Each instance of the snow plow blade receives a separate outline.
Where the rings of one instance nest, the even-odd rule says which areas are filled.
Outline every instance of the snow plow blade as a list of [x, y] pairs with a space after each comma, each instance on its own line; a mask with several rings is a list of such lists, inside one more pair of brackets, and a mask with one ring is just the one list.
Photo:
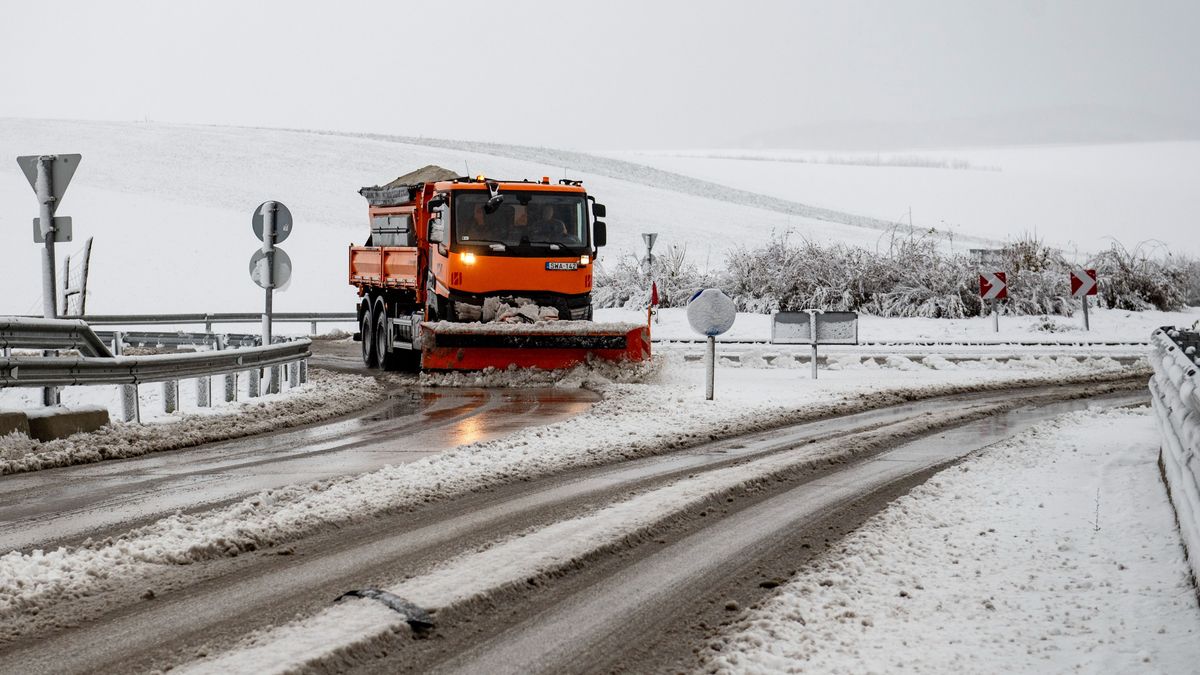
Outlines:
[[454, 370], [471, 371], [489, 368], [505, 369], [511, 366], [549, 370], [567, 368], [596, 358], [612, 362], [649, 360], [651, 352], [649, 326], [636, 324], [604, 324], [581, 321], [554, 321], [534, 324], [461, 323], [442, 322], [422, 324], [422, 369], [427, 370]]

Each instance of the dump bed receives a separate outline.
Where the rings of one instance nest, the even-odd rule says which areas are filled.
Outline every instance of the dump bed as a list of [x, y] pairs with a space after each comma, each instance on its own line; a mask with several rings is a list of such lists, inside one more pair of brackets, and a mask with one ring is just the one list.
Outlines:
[[416, 289], [418, 281], [418, 249], [414, 247], [369, 246], [350, 246], [349, 251], [349, 284], [362, 287], [401, 289]]

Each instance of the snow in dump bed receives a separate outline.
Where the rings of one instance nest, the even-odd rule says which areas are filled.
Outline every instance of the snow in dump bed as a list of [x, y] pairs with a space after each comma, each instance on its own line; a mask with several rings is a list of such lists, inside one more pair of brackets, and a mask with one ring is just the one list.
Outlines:
[[661, 453], [717, 438], [918, 397], [1022, 381], [1060, 382], [1108, 377], [1122, 370], [1115, 362], [1096, 361], [1066, 369], [1051, 367], [1034, 371], [1004, 368], [974, 371], [860, 369], [831, 373], [814, 382], [793, 369], [720, 369], [717, 374], [716, 401], [704, 401], [704, 365], [675, 359], [648, 373], [651, 379], [642, 383], [617, 383], [597, 374], [577, 375], [577, 384], [597, 389], [604, 398], [587, 412], [569, 420], [544, 427], [527, 428], [505, 438], [468, 445], [402, 465], [360, 475], [269, 490], [228, 506], [199, 513], [174, 515], [115, 538], [45, 551], [12, 552], [0, 557], [0, 620], [15, 620], [23, 613], [83, 593], [90, 593], [151, 577], [162, 567], [237, 554], [286, 542], [323, 528], [458, 495], [507, 482], [546, 475], [572, 468]]
[[631, 331], [646, 327], [646, 323], [553, 320], [530, 323], [474, 322], [428, 322], [421, 324], [440, 334], [448, 334], [557, 335], [571, 336], [596, 334], [603, 335], [624, 335]]
[[1150, 415], [1142, 409], [1076, 412], [1042, 424], [942, 472], [881, 512], [832, 550], [804, 568], [771, 598], [714, 640], [704, 662], [708, 671], [731, 673], [810, 672], [921, 672], [925, 673], [1004, 672], [1192, 672], [1200, 659], [1200, 609], [1156, 462], [1160, 442]]
[[308, 383], [279, 394], [265, 396], [226, 407], [222, 412], [201, 414], [177, 413], [157, 423], [143, 425], [116, 421], [94, 432], [76, 434], [64, 439], [40, 442], [18, 432], [0, 437], [0, 475], [111, 459], [133, 457], [153, 452], [189, 447], [204, 443], [232, 439], [312, 423], [343, 415], [381, 400], [384, 396], [384, 388], [372, 378], [310, 369]]

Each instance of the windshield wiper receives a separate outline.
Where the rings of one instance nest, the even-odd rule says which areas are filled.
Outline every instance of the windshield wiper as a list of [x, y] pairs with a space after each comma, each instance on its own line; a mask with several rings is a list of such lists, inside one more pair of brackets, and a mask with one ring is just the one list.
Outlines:
[[543, 241], [540, 240], [536, 241], [529, 241], [528, 244], [533, 245], [547, 246], [552, 248], [556, 247], [569, 252], [572, 252], [576, 249], [572, 246], [562, 242], [552, 241]]
[[504, 242], [496, 240], [480, 239], [460, 239], [460, 244], [472, 245], [475, 244], [487, 245], [493, 248], [497, 246], [502, 247], [498, 250], [504, 250], [507, 246]]

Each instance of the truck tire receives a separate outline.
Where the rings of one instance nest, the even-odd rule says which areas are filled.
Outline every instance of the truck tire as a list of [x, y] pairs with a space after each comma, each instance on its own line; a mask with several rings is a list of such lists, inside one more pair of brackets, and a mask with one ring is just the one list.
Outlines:
[[361, 324], [361, 333], [362, 357], [364, 364], [367, 368], [375, 368], [377, 364], [376, 345], [375, 347], [373, 314], [369, 309], [363, 313]]
[[394, 352], [388, 349], [388, 333], [391, 329], [389, 319], [384, 304], [380, 302], [373, 313], [374, 321], [374, 329], [375, 349], [377, 357], [377, 367], [382, 371], [397, 370], [397, 359]]

